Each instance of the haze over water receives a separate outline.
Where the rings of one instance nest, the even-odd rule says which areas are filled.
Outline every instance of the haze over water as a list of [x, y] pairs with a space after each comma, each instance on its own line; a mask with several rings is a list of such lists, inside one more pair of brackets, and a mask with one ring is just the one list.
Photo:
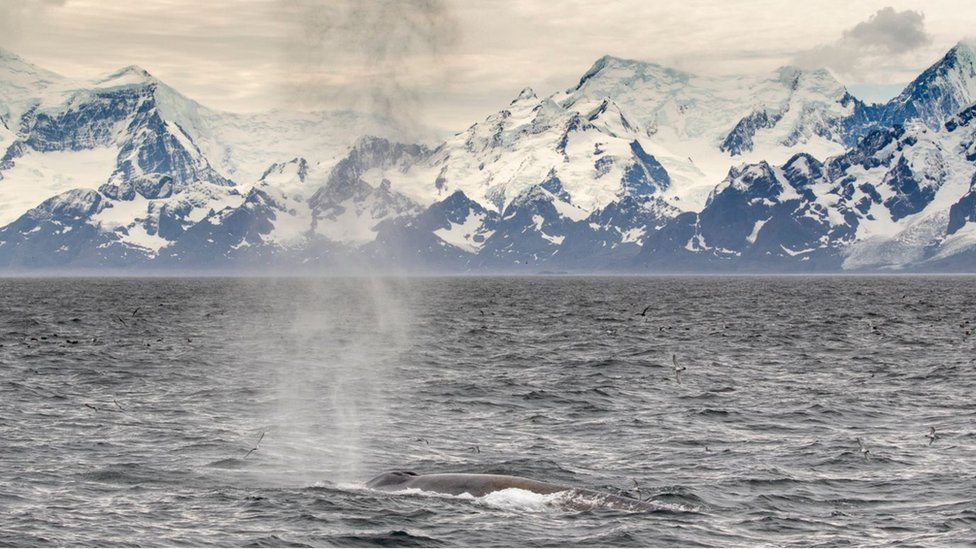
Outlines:
[[[429, 546], [743, 546], [940, 546], [976, 544], [976, 363], [974, 347], [976, 288], [971, 277], [586, 278], [540, 277], [381, 280], [161, 279], [3, 279], [0, 288], [0, 545]], [[512, 494], [478, 499], [372, 492], [362, 483], [390, 468], [434, 472], [503, 473], [648, 499], [660, 506], [652, 513], [570, 509], [542, 496]], [[677, 383], [671, 355], [685, 368]], [[939, 437], [930, 445], [926, 436], [934, 426]]]

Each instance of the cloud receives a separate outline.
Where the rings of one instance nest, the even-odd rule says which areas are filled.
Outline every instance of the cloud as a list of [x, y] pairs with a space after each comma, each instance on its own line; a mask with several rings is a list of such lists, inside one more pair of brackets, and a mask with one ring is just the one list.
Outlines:
[[866, 21], [859, 23], [851, 29], [844, 32], [841, 42], [848, 42], [861, 47], [877, 49], [885, 53], [901, 54], [926, 45], [931, 42], [931, 38], [924, 28], [924, 14], [909, 10], [898, 12], [889, 6], [880, 10]]
[[238, 111], [281, 109], [357, 109], [400, 120], [408, 128], [420, 119], [432, 126], [460, 130], [505, 106], [523, 87], [532, 86], [540, 97], [573, 86], [589, 66], [603, 54], [646, 60], [699, 74], [761, 73], [789, 63], [830, 67], [845, 84], [907, 82], [972, 30], [972, 0], [943, 0], [926, 4], [923, 14], [903, 10], [909, 3], [897, 0], [818, 0], [814, 9], [798, 10], [794, 3], [763, 0], [682, 0], [680, 4], [642, 0], [564, 0], [554, 3], [507, 0], [403, 0], [141, 0], [137, 2], [94, 0], [0, 0], [0, 45], [38, 65], [68, 77], [90, 78], [136, 63], [190, 97], [216, 109]]
[[903, 56], [918, 51], [931, 43], [932, 37], [925, 29], [923, 13], [910, 10], [900, 12], [889, 6], [881, 9], [864, 21], [845, 31], [836, 42], [822, 45], [798, 54], [795, 59], [796, 64], [803, 66], [827, 67], [842, 75], [864, 79], [883, 68], [889, 68]]
[[9, 47], [21, 37], [24, 27], [33, 25], [44, 13], [48, 8], [63, 6], [66, 0], [1, 0], [0, 5], [0, 45], [5, 44]]

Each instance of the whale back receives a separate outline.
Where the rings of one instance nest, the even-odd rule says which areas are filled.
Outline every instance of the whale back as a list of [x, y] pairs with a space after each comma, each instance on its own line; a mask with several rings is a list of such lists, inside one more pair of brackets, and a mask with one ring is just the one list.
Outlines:
[[464, 494], [479, 497], [505, 489], [516, 488], [544, 495], [564, 492], [566, 497], [561, 499], [561, 504], [577, 510], [589, 510], [597, 508], [606, 508], [633, 511], [653, 511], [659, 509], [653, 503], [591, 490], [575, 488], [538, 481], [528, 478], [508, 475], [455, 473], [419, 475], [408, 471], [394, 471], [379, 475], [367, 483], [367, 487], [385, 491], [396, 491], [412, 489], [457, 496]]
[[568, 490], [568, 487], [542, 482], [522, 477], [505, 475], [452, 473], [450, 474], [440, 474], [418, 475], [404, 479], [403, 488], [413, 488], [431, 492], [454, 495], [468, 494], [475, 497], [480, 497], [496, 491], [512, 488], [517, 488], [540, 494], [549, 494]]
[[409, 471], [393, 471], [380, 474], [366, 483], [366, 486], [373, 489], [390, 490], [396, 490], [403, 489], [403, 485], [413, 478], [418, 476], [417, 473]]

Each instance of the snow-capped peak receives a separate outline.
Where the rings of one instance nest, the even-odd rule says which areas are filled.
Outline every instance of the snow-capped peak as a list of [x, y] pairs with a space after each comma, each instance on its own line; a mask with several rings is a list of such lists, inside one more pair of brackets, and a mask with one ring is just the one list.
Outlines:
[[531, 87], [526, 87], [520, 92], [516, 98], [512, 100], [511, 104], [513, 105], [519, 102], [528, 101], [537, 101], [538, 99], [534, 91]]
[[143, 84], [149, 82], [155, 81], [151, 74], [141, 67], [134, 65], [129, 65], [113, 72], [106, 77], [96, 80], [95, 84], [102, 85], [116, 86], [128, 84]]
[[950, 53], [954, 53], [956, 58], [967, 61], [971, 64], [976, 62], [976, 40], [969, 40], [965, 39], [958, 42], [950, 51]]
[[834, 77], [830, 71], [824, 68], [805, 68], [789, 65], [781, 67], [775, 71], [778, 81], [787, 88], [793, 91], [809, 90], [820, 93], [833, 99], [839, 99], [847, 93], [846, 87]]
[[45, 85], [62, 80], [64, 77], [51, 71], [42, 68], [7, 50], [0, 48], [0, 90], [10, 87], [23, 87], [37, 85]]
[[48, 89], [57, 87], [66, 80], [61, 75], [39, 67], [11, 52], [0, 48], [0, 116], [9, 121], [18, 119], [24, 111], [37, 102], [37, 97], [49, 95]]
[[888, 113], [886, 123], [900, 123], [904, 120], [915, 118], [919, 119], [932, 129], [940, 127], [945, 121], [976, 101], [976, 49], [971, 42], [962, 41], [948, 51], [942, 59], [930, 67], [904, 89], [901, 94], [890, 101], [886, 106]]
[[[42, 76], [47, 79], [54, 80], [62, 79], [63, 77], [51, 71], [41, 68], [26, 60], [22, 57], [10, 51], [0, 47], [0, 74], [7, 73], [22, 73], [38, 75]], [[5, 77], [9, 75], [4, 74]]]
[[603, 96], [610, 95], [607, 85], [615, 87], [623, 86], [634, 87], [643, 84], [652, 84], [656, 83], [667, 84], [687, 81], [695, 75], [649, 62], [604, 55], [582, 76], [577, 86], [567, 92], [577, 92], [589, 88], [588, 95], [597, 94]]

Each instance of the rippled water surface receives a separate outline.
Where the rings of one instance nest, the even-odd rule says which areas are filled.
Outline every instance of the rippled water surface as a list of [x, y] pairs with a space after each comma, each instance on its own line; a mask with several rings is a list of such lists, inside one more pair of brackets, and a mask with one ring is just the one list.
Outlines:
[[[836, 278], [539, 278], [375, 280], [164, 279], [0, 280], [0, 545], [437, 546], [714, 546], [976, 545], [976, 337], [976, 279], [940, 277]], [[434, 472], [503, 473], [651, 500], [652, 512], [570, 509], [542, 496], [514, 493], [476, 499], [368, 491], [363, 482], [390, 468]], [[685, 369], [676, 377], [671, 355]]]

